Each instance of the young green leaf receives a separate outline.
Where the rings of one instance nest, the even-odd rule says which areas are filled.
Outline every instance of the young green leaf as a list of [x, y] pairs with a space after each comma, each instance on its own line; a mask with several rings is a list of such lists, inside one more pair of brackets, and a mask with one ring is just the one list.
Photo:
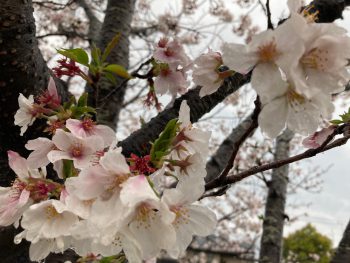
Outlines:
[[128, 79], [132, 78], [131, 77], [128, 72], [123, 66], [115, 64], [109, 64], [103, 69], [106, 71], [114, 73], [119, 76]]
[[107, 58], [108, 56], [119, 41], [121, 34], [122, 33], [117, 33], [113, 38], [108, 44], [104, 51], [103, 55], [102, 56], [101, 62], [103, 63]]
[[58, 53], [63, 55], [71, 59], [80, 64], [87, 66], [89, 66], [89, 59], [88, 55], [84, 50], [80, 48], [75, 48], [77, 49], [62, 49], [57, 51]]
[[163, 157], [170, 153], [169, 152], [172, 143], [175, 137], [179, 126], [178, 121], [178, 119], [173, 119], [168, 122], [168, 123], [163, 131], [155, 141], [152, 146], [150, 153], [150, 157], [151, 161], [155, 167], [159, 167], [162, 165], [162, 161]]

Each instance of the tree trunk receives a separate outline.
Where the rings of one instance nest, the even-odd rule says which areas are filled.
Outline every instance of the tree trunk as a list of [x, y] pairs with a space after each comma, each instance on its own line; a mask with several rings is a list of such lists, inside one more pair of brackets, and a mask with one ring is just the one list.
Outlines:
[[[283, 231], [285, 215], [285, 208], [288, 179], [288, 165], [272, 170], [272, 177], [268, 184], [268, 193], [265, 210], [265, 215], [263, 225], [263, 232], [261, 240], [260, 255], [260, 262], [275, 263], [281, 262], [282, 256], [282, 251]], [[289, 157], [289, 150], [290, 142], [294, 135], [291, 131], [287, 129], [281, 135], [277, 137], [274, 158], [276, 160], [284, 159]]]
[[[108, 3], [106, 12], [99, 39], [99, 47], [103, 50], [117, 33], [121, 33], [121, 36], [117, 45], [110, 54], [107, 61], [113, 64], [119, 64], [128, 69], [129, 63], [129, 38], [131, 30], [131, 23], [135, 4], [135, 0], [109, 0]], [[122, 108], [126, 89], [126, 85], [119, 87], [122, 80], [118, 79], [116, 86], [106, 79], [101, 79], [99, 85], [98, 98], [94, 98], [98, 101], [98, 121], [115, 129], [119, 119], [119, 114]], [[108, 97], [108, 99], [104, 99], [105, 96], [110, 93], [110, 90], [118, 89], [113, 95]]]
[[333, 257], [331, 261], [331, 263], [341, 263], [350, 262], [350, 219], [348, 223], [348, 224], [343, 234], [343, 236]]

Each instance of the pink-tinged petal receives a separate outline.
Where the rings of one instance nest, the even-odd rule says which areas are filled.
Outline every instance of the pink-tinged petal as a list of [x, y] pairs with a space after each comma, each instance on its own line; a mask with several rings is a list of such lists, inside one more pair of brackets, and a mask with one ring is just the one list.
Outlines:
[[23, 189], [18, 200], [18, 204], [19, 206], [23, 206], [28, 203], [30, 195], [30, 191], [28, 191], [25, 189]]
[[54, 151], [50, 151], [47, 156], [50, 161], [50, 162], [54, 163], [61, 160], [73, 160], [73, 157], [68, 153], [63, 151], [53, 150]]
[[51, 76], [49, 82], [48, 87], [48, 91], [50, 95], [54, 101], [54, 102], [59, 104], [60, 102], [60, 98], [58, 94], [55, 82], [53, 78]]
[[17, 152], [12, 151], [8, 151], [9, 165], [10, 167], [16, 174], [20, 179], [27, 179], [29, 176], [28, 171], [28, 167], [27, 160], [19, 155]]
[[120, 196], [122, 203], [132, 208], [136, 206], [138, 203], [143, 202], [149, 200], [158, 200], [158, 198], [153, 191], [148, 182], [147, 178], [143, 175], [139, 175], [139, 176], [132, 177], [130, 178], [122, 184], [122, 190]]
[[56, 172], [59, 178], [64, 179], [63, 166], [63, 162], [61, 161], [57, 161], [53, 163], [53, 168]]
[[129, 165], [127, 163], [125, 157], [120, 153], [122, 152], [118, 149], [104, 153], [106, 154], [102, 157], [101, 158], [100, 163], [103, 167], [106, 170], [112, 174], [124, 175], [130, 173]]
[[320, 131], [316, 132], [308, 137], [304, 139], [302, 143], [304, 147], [309, 148], [317, 148], [321, 146], [325, 141], [334, 131], [336, 127], [334, 126], [330, 126], [326, 128], [324, 128]]
[[98, 166], [92, 166], [81, 171], [78, 177], [68, 178], [65, 183], [68, 192], [75, 195], [82, 200], [90, 200], [97, 197], [105, 191], [108, 186], [108, 181], [111, 181], [106, 172], [102, 167]]
[[48, 160], [47, 155], [54, 147], [54, 143], [50, 140], [46, 138], [36, 138], [38, 139], [28, 141], [26, 145], [25, 144], [26, 149], [34, 151], [28, 156], [27, 160], [28, 166], [32, 169], [43, 167], [49, 164], [50, 161]]
[[82, 123], [80, 120], [72, 119], [68, 119], [66, 122], [66, 126], [74, 136], [81, 138], [84, 138], [89, 136], [82, 125]]
[[116, 134], [114, 130], [109, 127], [105, 125], [96, 125], [94, 128], [94, 133], [99, 136], [102, 137], [104, 142], [104, 146], [107, 147], [111, 145], [116, 139]]
[[76, 138], [75, 136], [70, 133], [64, 131], [60, 129], [58, 129], [52, 139], [53, 143], [55, 144], [57, 148], [63, 151], [69, 151]]

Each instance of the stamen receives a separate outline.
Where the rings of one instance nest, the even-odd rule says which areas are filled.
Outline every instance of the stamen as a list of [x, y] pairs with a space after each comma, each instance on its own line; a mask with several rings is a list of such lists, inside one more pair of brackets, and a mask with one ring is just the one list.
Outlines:
[[274, 60], [279, 56], [279, 52], [277, 51], [276, 44], [274, 40], [273, 40], [269, 43], [258, 47], [258, 51], [259, 61], [264, 63], [266, 62], [270, 62]]

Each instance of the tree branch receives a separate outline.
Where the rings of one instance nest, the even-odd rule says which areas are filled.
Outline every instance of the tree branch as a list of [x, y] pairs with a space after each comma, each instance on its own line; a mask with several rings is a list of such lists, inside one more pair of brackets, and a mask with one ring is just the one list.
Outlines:
[[244, 179], [250, 176], [264, 171], [280, 167], [284, 165], [288, 164], [308, 158], [312, 157], [322, 152], [324, 152], [334, 148], [345, 144], [350, 138], [349, 134], [344, 135], [344, 137], [336, 140], [332, 143], [328, 143], [333, 140], [336, 135], [341, 134], [348, 128], [348, 125], [342, 125], [337, 128], [331, 135], [329, 135], [325, 142], [319, 147], [314, 149], [310, 149], [300, 154], [282, 160], [278, 160], [270, 163], [259, 166], [256, 166], [242, 172], [225, 178], [225, 180], [214, 180], [207, 184], [206, 185], [206, 190], [210, 190], [215, 188], [224, 186], [235, 183]]

